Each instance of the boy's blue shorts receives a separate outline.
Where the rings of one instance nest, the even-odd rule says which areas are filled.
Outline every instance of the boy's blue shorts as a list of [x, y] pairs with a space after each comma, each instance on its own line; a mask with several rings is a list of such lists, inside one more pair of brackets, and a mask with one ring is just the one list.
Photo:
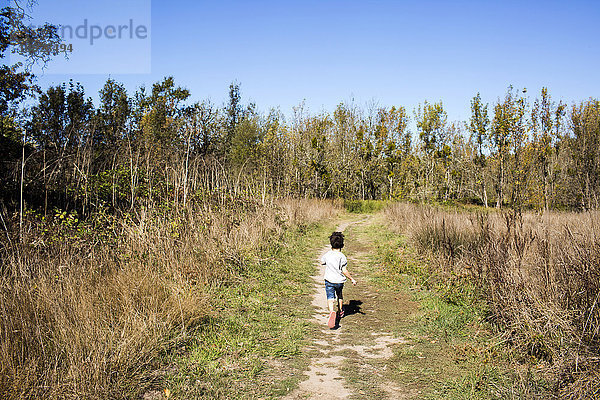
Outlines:
[[342, 294], [342, 290], [344, 285], [344, 283], [332, 283], [326, 280], [325, 281], [325, 292], [326, 290], [327, 299], [335, 299], [337, 296], [338, 300], [343, 298]]

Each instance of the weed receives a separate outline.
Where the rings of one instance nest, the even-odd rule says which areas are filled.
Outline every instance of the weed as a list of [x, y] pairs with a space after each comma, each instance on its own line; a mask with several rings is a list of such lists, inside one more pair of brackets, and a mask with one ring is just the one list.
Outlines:
[[[150, 390], [159, 388], [177, 358], [191, 350], [193, 362], [185, 363], [184, 370], [196, 371], [200, 389], [205, 384], [207, 375], [229, 376], [238, 364], [238, 357], [248, 360], [241, 369], [251, 377], [261, 374], [264, 367], [263, 356], [270, 354], [280, 358], [298, 354], [292, 342], [302, 335], [273, 310], [296, 289], [286, 289], [282, 276], [297, 282], [291, 270], [297, 266], [281, 268], [271, 257], [299, 241], [286, 242], [285, 238], [299, 226], [314, 227], [315, 223], [336, 213], [336, 207], [330, 202], [309, 200], [276, 202], [271, 206], [245, 199], [232, 199], [230, 204], [208, 202], [189, 206], [185, 209], [146, 207], [117, 217], [99, 213], [83, 221], [72, 213], [58, 212], [46, 217], [29, 212], [18, 240], [18, 220], [2, 216], [8, 227], [0, 242], [0, 397], [8, 399], [27, 398], [135, 398]], [[271, 315], [269, 331], [263, 337], [253, 319], [263, 320], [263, 314]], [[281, 326], [287, 326], [281, 341], [267, 346]], [[212, 392], [206, 388], [198, 392]], [[263, 284], [263, 275], [269, 279]]]
[[[503, 342], [510, 345], [515, 359], [522, 363], [542, 366], [531, 374], [525, 374], [525, 381], [516, 392], [536, 396], [539, 389], [543, 396], [564, 395], [580, 398], [593, 395], [598, 386], [589, 385], [590, 377], [597, 376], [599, 352], [600, 312], [597, 306], [600, 280], [600, 216], [597, 212], [526, 214], [511, 211], [502, 213], [477, 213], [454, 210], [448, 211], [435, 207], [398, 204], [386, 209], [387, 225], [396, 232], [406, 234], [420, 251], [431, 256], [430, 270], [421, 269], [419, 273], [428, 272], [443, 301], [451, 306], [469, 307], [475, 305], [484, 311], [487, 319], [493, 322]], [[546, 375], [551, 375], [555, 383], [552, 393], [546, 391]]]

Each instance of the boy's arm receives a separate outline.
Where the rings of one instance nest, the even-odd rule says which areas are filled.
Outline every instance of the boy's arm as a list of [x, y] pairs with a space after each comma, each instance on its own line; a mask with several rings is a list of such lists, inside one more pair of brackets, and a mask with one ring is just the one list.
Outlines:
[[351, 276], [346, 267], [345, 265], [342, 269], [342, 273], [349, 279], [350, 279], [353, 285], [356, 285], [357, 283], [357, 281]]

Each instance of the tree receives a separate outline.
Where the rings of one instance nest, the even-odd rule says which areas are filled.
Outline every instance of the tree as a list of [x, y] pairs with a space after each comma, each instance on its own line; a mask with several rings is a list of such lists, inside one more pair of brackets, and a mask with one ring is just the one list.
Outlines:
[[97, 125], [94, 133], [93, 142], [94, 146], [101, 146], [111, 148], [115, 146], [120, 139], [125, 135], [126, 125], [131, 112], [131, 105], [126, 91], [123, 85], [109, 78], [99, 93], [100, 103], [96, 116]]
[[521, 208], [525, 201], [525, 194], [527, 187], [529, 174], [531, 167], [531, 163], [525, 155], [528, 141], [528, 126], [525, 118], [528, 108], [527, 100], [524, 96], [526, 89], [522, 90], [523, 95], [518, 93], [513, 96], [512, 123], [513, 130], [512, 137], [512, 146], [514, 165], [511, 171], [513, 176], [512, 182], [511, 201], [513, 207], [517, 209]]
[[[451, 149], [447, 142], [447, 133], [446, 129], [447, 119], [447, 114], [443, 107], [442, 102], [431, 104], [425, 101], [423, 106], [419, 105], [415, 113], [417, 128], [427, 160], [428, 166], [425, 172], [425, 196], [427, 197], [429, 193], [429, 188], [432, 178], [439, 183], [440, 178], [438, 176], [441, 172], [436, 170], [441, 162], [446, 178], [446, 188], [448, 187], [447, 175], [448, 161], [451, 153]], [[446, 189], [444, 195], [446, 198], [448, 193]]]
[[224, 154], [228, 154], [230, 150], [232, 140], [235, 135], [237, 126], [243, 117], [243, 108], [241, 102], [241, 97], [240, 86], [237, 82], [232, 82], [229, 87], [229, 100], [225, 108], [225, 129], [224, 142], [222, 146]]
[[419, 136], [423, 144], [423, 148], [426, 153], [433, 155], [437, 152], [443, 151], [443, 147], [446, 145], [445, 140], [445, 129], [447, 121], [447, 114], [443, 108], [442, 102], [431, 104], [425, 101], [423, 106], [419, 105], [415, 115]]
[[[44, 209], [47, 209], [49, 195], [62, 207], [74, 204], [75, 199], [67, 193], [76, 193], [79, 187], [87, 177], [86, 171], [89, 158], [81, 159], [82, 151], [91, 135], [91, 121], [94, 109], [91, 99], [86, 97], [82, 86], [71, 81], [68, 86], [65, 84], [48, 88], [40, 97], [37, 104], [31, 108], [31, 118], [26, 125], [29, 135], [35, 143], [38, 150], [41, 176], [33, 176], [32, 186], [43, 186], [44, 200]], [[70, 172], [73, 168], [78, 172], [78, 179], [73, 179], [75, 175]], [[85, 168], [80, 162], [86, 164]]]
[[192, 124], [191, 128], [193, 132], [192, 141], [193, 150], [196, 155], [207, 156], [217, 152], [220, 136], [219, 115], [219, 111], [208, 99], [192, 106], [193, 111], [190, 118]]
[[310, 150], [309, 167], [310, 172], [313, 177], [312, 181], [313, 195], [318, 198], [324, 198], [329, 194], [331, 179], [331, 175], [327, 168], [326, 158], [327, 140], [332, 123], [328, 115], [319, 115], [309, 118], [308, 122], [310, 142]]
[[371, 164], [373, 163], [375, 150], [370, 127], [367, 121], [361, 120], [358, 128], [356, 131], [356, 143], [358, 158], [357, 171], [361, 175], [356, 175], [359, 182], [361, 196], [361, 200], [365, 200], [373, 185], [371, 174], [372, 169]]
[[267, 181], [270, 181], [271, 194], [275, 195], [283, 195], [282, 190], [284, 185], [285, 177], [289, 170], [289, 158], [286, 153], [285, 140], [286, 129], [284, 117], [279, 109], [270, 109], [268, 114], [263, 121], [263, 134], [259, 152], [261, 160], [262, 178], [262, 201], [265, 201], [267, 190]]
[[331, 137], [329, 143], [329, 149], [331, 156], [327, 158], [328, 167], [331, 171], [332, 187], [332, 192], [335, 197], [349, 197], [358, 192], [358, 188], [355, 176], [358, 163], [358, 158], [359, 152], [355, 145], [357, 132], [357, 115], [355, 107], [350, 104], [344, 103], [340, 103], [333, 112]]
[[36, 63], [46, 64], [51, 57], [57, 55], [60, 41], [56, 26], [48, 24], [35, 28], [25, 25], [26, 20], [30, 18], [25, 11], [26, 7], [30, 8], [35, 2], [30, 1], [24, 6], [21, 1], [10, 1], [11, 6], [6, 6], [0, 9], [0, 59], [4, 59], [9, 53], [23, 57], [24, 61], [11, 64], [0, 64], [0, 117], [3, 121], [0, 125], [0, 134], [7, 139], [16, 128], [14, 119], [17, 105], [37, 89], [34, 84], [34, 76], [30, 71], [30, 67]]
[[409, 119], [405, 107], [393, 107], [389, 109], [383, 108], [379, 109], [378, 114], [378, 123], [376, 130], [377, 147], [381, 149], [380, 151], [383, 159], [382, 168], [388, 181], [388, 197], [393, 198], [398, 192], [394, 185], [396, 176], [401, 176], [401, 166], [410, 151], [410, 144], [411, 142], [410, 133], [407, 128]]
[[134, 128], [132, 136], [143, 155], [145, 166], [144, 170], [145, 190], [149, 199], [153, 199], [154, 195], [165, 195], [170, 188], [178, 189], [181, 185], [180, 171], [169, 167], [172, 163], [179, 162], [180, 151], [185, 145], [185, 135], [184, 131], [185, 119], [189, 114], [189, 108], [184, 103], [190, 95], [187, 89], [176, 86], [173, 77], [165, 77], [162, 81], [153, 84], [149, 96], [143, 87], [138, 90], [134, 96], [131, 116]]
[[552, 159], [556, 156], [555, 151], [555, 146], [560, 136], [560, 131], [565, 111], [565, 105], [560, 101], [558, 105], [553, 102], [547, 88], [543, 87], [541, 91], [541, 97], [534, 101], [531, 117], [532, 130], [534, 135], [533, 140], [534, 149], [538, 167], [542, 176], [542, 184], [543, 206], [547, 211], [551, 205], [551, 192], [550, 188], [553, 182], [554, 172], [552, 169]]
[[145, 112], [143, 123], [145, 137], [146, 135], [147, 145], [164, 151], [168, 151], [179, 144], [178, 137], [181, 119], [185, 112], [185, 108], [182, 104], [190, 95], [189, 90], [179, 87], [175, 87], [174, 77], [166, 77], [160, 82], [153, 84], [151, 94], [145, 100], [144, 108]]
[[26, 22], [29, 18], [26, 12], [26, 8], [31, 8], [35, 2], [30, 0], [25, 4], [18, 0], [13, 0], [6, 6], [0, 9], [0, 59], [2, 60], [11, 53], [24, 58], [24, 61], [11, 64], [0, 62], [0, 152], [6, 161], [0, 165], [0, 185], [6, 188], [2, 193], [3, 199], [8, 200], [15, 194], [15, 181], [13, 172], [16, 168], [16, 164], [20, 161], [24, 170], [25, 154], [34, 150], [25, 143], [19, 117], [19, 105], [22, 101], [36, 92], [35, 79], [29, 68], [36, 63], [46, 64], [52, 56], [57, 55], [60, 41], [56, 26], [48, 24], [35, 28], [27, 26]]
[[85, 97], [84, 89], [79, 83], [75, 84], [71, 81], [68, 86], [65, 84], [49, 88], [40, 97], [37, 105], [31, 109], [32, 118], [28, 128], [30, 134], [36, 141], [42, 149], [51, 150], [63, 156], [70, 150], [74, 149], [80, 142], [86, 139], [80, 134], [87, 126], [92, 114], [93, 106], [91, 99]]
[[505, 186], [507, 165], [510, 157], [510, 150], [513, 143], [516, 127], [516, 101], [512, 86], [509, 86], [503, 102], [498, 101], [494, 108], [494, 116], [492, 122], [491, 139], [492, 149], [497, 162], [497, 177], [496, 182], [497, 208], [502, 208], [505, 198]]
[[582, 208], [587, 209], [598, 208], [600, 205], [600, 101], [596, 99], [592, 99], [573, 106], [570, 113], [570, 122], [572, 133], [570, 140], [570, 147], [572, 154], [574, 166], [572, 173], [575, 177], [578, 187], [578, 194], [579, 202]]
[[486, 160], [485, 148], [489, 142], [489, 128], [490, 122], [488, 114], [488, 105], [482, 103], [480, 94], [478, 93], [471, 101], [471, 117], [468, 125], [472, 140], [473, 140], [477, 148], [477, 153], [474, 159], [474, 164], [479, 170], [479, 174], [478, 178], [481, 191], [481, 197], [486, 208], [488, 207], [488, 200], [486, 186], [485, 168], [487, 163]]
[[12, 0], [9, 5], [0, 9], [0, 59], [6, 58], [8, 52], [24, 58], [24, 62], [18, 62], [11, 65], [6, 64], [0, 65], [0, 113], [4, 118], [11, 106], [26, 98], [35, 88], [33, 84], [34, 77], [29, 70], [32, 65], [36, 63], [46, 64], [52, 57], [57, 55], [60, 41], [57, 27], [49, 24], [34, 28], [26, 25], [25, 21], [30, 18], [24, 9], [33, 7], [34, 2], [30, 1], [24, 6], [21, 1]]

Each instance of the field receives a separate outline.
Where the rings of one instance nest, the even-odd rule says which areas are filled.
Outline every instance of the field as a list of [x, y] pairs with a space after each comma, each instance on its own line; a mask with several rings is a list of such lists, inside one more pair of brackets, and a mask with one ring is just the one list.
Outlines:
[[[137, 214], [115, 218], [100, 215], [91, 221], [78, 221], [74, 215], [64, 213], [45, 218], [32, 214], [26, 219], [24, 240], [7, 236], [3, 240], [0, 305], [1, 349], [0, 393], [3, 398], [134, 398], [153, 388], [164, 377], [165, 357], [190, 346], [205, 336], [207, 328], [221, 338], [228, 331], [226, 314], [220, 310], [234, 306], [237, 314], [242, 294], [234, 290], [253, 291], [262, 280], [256, 277], [257, 271], [282, 276], [273, 260], [283, 251], [316, 223], [335, 215], [336, 209], [330, 202], [308, 201], [282, 201], [268, 207], [251, 202], [216, 205], [178, 211], [149, 209]], [[236, 296], [228, 306], [222, 296]], [[286, 290], [278, 280], [280, 290]]]
[[[89, 2], [78, 8], [63, 1], [12, 0], [0, 6], [0, 246], [0, 399], [122, 399], [151, 400], [174, 399], [373, 399], [552, 399], [600, 399], [600, 116], [597, 23], [600, 2], [416, 2], [382, 1], [335, 5], [330, 2], [129, 2]], [[324, 292], [324, 267], [317, 260], [331, 247], [330, 234], [343, 231], [349, 271], [356, 276], [343, 288], [345, 306], [334, 325]]]
[[598, 383], [598, 359], [599, 319], [598, 302], [600, 279], [600, 215], [596, 212], [579, 213], [553, 212], [540, 213], [492, 212], [441, 209], [427, 206], [420, 207], [399, 204], [385, 210], [388, 226], [395, 231], [406, 233], [414, 245], [431, 256], [431, 262], [426, 269], [408, 270], [427, 286], [436, 288], [448, 304], [475, 305], [484, 311], [486, 320], [492, 325], [497, 343], [508, 349], [512, 368], [519, 373], [521, 396], [532, 397], [539, 388], [532, 384], [532, 380], [539, 379], [546, 382], [548, 393], [562, 398], [583, 399], [597, 396], [600, 390]]
[[[288, 200], [265, 204], [248, 202], [166, 212], [156, 209], [139, 214], [80, 221], [72, 214], [56, 214], [47, 219], [32, 213], [26, 219], [24, 241], [8, 235], [3, 243], [1, 292], [2, 364], [0, 387], [3, 398], [278, 398], [317, 394], [322, 387], [306, 388], [315, 360], [337, 360], [332, 366], [349, 398], [441, 398], [590, 398], [598, 394], [598, 295], [600, 250], [597, 213], [515, 213], [401, 203], [346, 203], [314, 200]], [[316, 254], [339, 221], [345, 222], [350, 264], [362, 283], [348, 290], [349, 305], [354, 309], [333, 336], [312, 322], [324, 311], [310, 307]]]

